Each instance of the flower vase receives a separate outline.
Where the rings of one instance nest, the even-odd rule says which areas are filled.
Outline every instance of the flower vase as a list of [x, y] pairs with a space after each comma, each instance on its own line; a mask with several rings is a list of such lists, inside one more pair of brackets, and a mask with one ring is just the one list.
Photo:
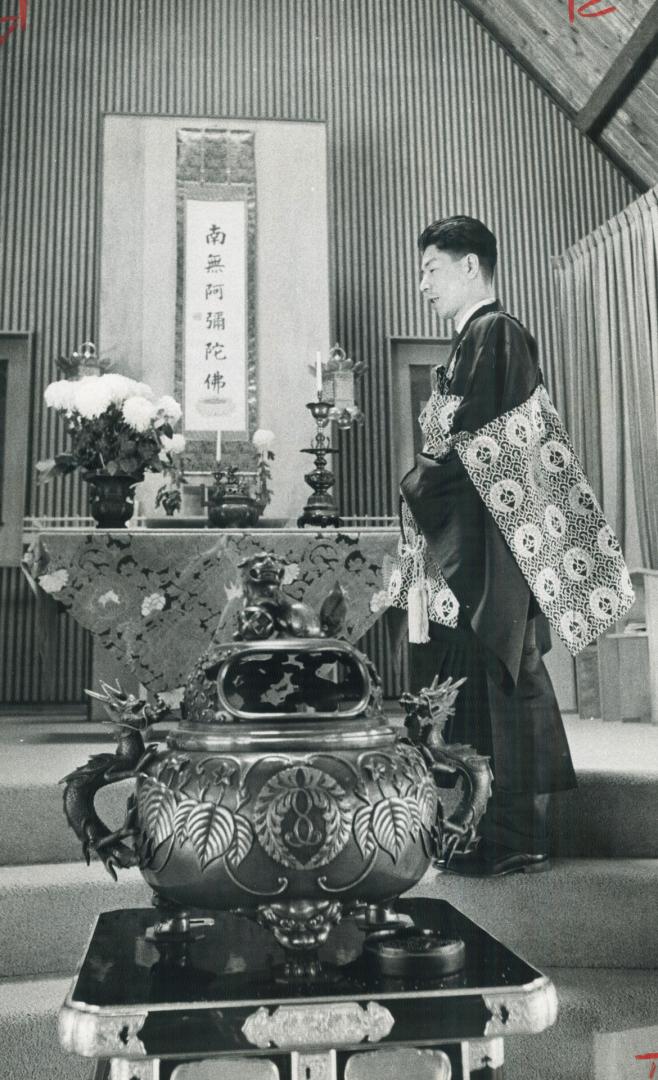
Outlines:
[[84, 474], [84, 479], [90, 484], [90, 511], [99, 528], [111, 529], [124, 528], [133, 515], [135, 494], [134, 489], [140, 478], [129, 475], [92, 474]]

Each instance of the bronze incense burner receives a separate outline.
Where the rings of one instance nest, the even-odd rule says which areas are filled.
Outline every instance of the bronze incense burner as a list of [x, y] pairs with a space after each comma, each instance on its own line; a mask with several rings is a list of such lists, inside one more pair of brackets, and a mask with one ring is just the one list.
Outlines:
[[[163, 746], [145, 745], [143, 736], [156, 721], [177, 719], [159, 699], [153, 706], [105, 685], [101, 697], [119, 734], [116, 754], [100, 754], [65, 778], [64, 810], [81, 842], [87, 858], [96, 852], [114, 877], [116, 868], [137, 865], [159, 900], [171, 912], [232, 910], [248, 914], [270, 929], [283, 947], [304, 952], [318, 948], [341, 917], [378, 910], [416, 884], [433, 860], [471, 847], [492, 786], [488, 761], [467, 747], [448, 747], [441, 733], [459, 687], [454, 685], [433, 686], [415, 696], [405, 695], [406, 727], [393, 725], [383, 712], [381, 682], [369, 658], [340, 637], [346, 602], [337, 586], [317, 613], [305, 604], [291, 601], [282, 591], [283, 562], [269, 555], [258, 555], [243, 563], [244, 603], [236, 641], [210, 644], [187, 680], [179, 721]], [[136, 779], [123, 827], [111, 832], [93, 809], [96, 790], [127, 777]], [[437, 788], [462, 781], [462, 796], [451, 816], [444, 818]]]

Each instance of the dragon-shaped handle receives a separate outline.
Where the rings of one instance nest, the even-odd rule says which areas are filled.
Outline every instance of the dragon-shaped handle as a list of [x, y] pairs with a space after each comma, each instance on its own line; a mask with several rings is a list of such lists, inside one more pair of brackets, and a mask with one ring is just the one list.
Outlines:
[[400, 700], [407, 714], [405, 724], [410, 739], [423, 752], [438, 786], [446, 788], [453, 787], [461, 779], [463, 788], [460, 800], [450, 815], [442, 822], [443, 838], [441, 856], [448, 863], [455, 851], [467, 852], [473, 849], [477, 840], [477, 829], [491, 795], [493, 776], [488, 757], [478, 754], [471, 746], [446, 744], [443, 737], [443, 728], [448, 718], [452, 715], [457, 694], [465, 679], [455, 681], [449, 679], [439, 685], [437, 675], [431, 685], [415, 695], [404, 693]]
[[165, 716], [168, 707], [160, 701], [153, 707], [131, 695], [124, 695], [120, 688], [101, 683], [103, 694], [87, 691], [88, 695], [103, 702], [111, 722], [119, 729], [116, 752], [93, 755], [88, 762], [63, 778], [64, 790], [64, 812], [69, 824], [82, 844], [83, 854], [88, 864], [92, 851], [98, 855], [112, 877], [116, 880], [116, 867], [126, 868], [138, 864], [138, 857], [132, 846], [125, 842], [136, 835], [136, 801], [134, 795], [129, 796], [124, 823], [117, 830], [110, 830], [98, 816], [94, 803], [96, 793], [102, 788], [137, 775], [158, 748], [154, 745], [145, 747], [142, 733]]

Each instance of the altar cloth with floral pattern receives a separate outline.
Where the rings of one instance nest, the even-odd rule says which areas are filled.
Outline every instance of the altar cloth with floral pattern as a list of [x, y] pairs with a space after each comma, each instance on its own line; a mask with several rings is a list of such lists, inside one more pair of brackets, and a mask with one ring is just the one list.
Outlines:
[[318, 609], [337, 581], [342, 586], [347, 600], [346, 637], [355, 643], [379, 618], [387, 605], [384, 574], [394, 559], [399, 534], [396, 527], [325, 530], [314, 531], [301, 529], [207, 530], [140, 529], [111, 531], [68, 528], [41, 530], [33, 538], [24, 561], [25, 569], [40, 588], [58, 603], [149, 690], [162, 692], [179, 688], [210, 639], [230, 640], [236, 628], [242, 597], [240, 561], [264, 550], [287, 561], [283, 592]]

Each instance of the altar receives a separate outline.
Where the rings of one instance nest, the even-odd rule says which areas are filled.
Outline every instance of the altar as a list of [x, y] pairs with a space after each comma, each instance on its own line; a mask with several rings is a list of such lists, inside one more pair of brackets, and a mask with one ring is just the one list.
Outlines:
[[44, 600], [55, 601], [93, 635], [94, 645], [108, 651], [117, 669], [135, 677], [150, 692], [172, 691], [181, 686], [199, 655], [213, 637], [232, 638], [242, 597], [240, 562], [262, 550], [277, 555], [287, 563], [283, 586], [286, 595], [317, 608], [338, 581], [347, 598], [346, 635], [349, 641], [356, 642], [376, 623], [386, 609], [385, 576], [395, 557], [399, 532], [396, 527], [328, 528], [319, 530], [286, 528], [240, 530], [182, 529], [167, 528], [108, 530], [71, 526], [34, 530], [23, 564]]

